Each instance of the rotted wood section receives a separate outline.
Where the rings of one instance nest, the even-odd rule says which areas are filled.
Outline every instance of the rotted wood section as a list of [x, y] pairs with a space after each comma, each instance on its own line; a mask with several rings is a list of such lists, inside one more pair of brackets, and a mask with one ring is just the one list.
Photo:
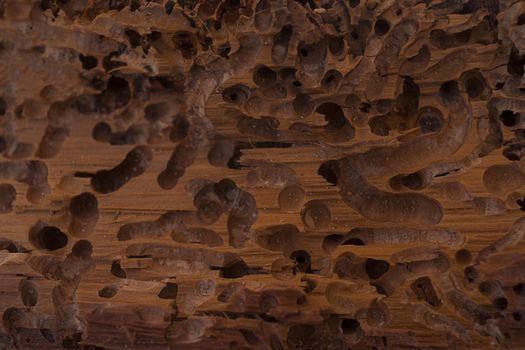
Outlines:
[[523, 163], [525, 110], [525, 3], [520, 1], [360, 0], [214, 0], [210, 1], [168, 0], [0, 0], [0, 199], [1, 349], [42, 349], [520, 349], [525, 341], [525, 167]]

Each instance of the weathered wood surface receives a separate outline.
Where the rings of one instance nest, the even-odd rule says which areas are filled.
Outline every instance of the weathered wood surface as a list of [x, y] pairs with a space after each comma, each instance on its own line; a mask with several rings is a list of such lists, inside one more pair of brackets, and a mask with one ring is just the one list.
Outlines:
[[[365, 349], [520, 348], [524, 341], [524, 292], [517, 293], [514, 287], [525, 280], [525, 245], [519, 220], [523, 215], [518, 202], [524, 199], [521, 153], [523, 113], [524, 3], [509, 1], [363, 1], [312, 1], [269, 1], [274, 22], [264, 31], [264, 8], [255, 9], [259, 1], [220, 1], [222, 10], [206, 15], [206, 5], [213, 9], [213, 1], [202, 1], [194, 12], [173, 1], [58, 1], [0, 0], [0, 87], [4, 148], [2, 161], [40, 159], [47, 165], [50, 192], [40, 202], [37, 197], [26, 198], [27, 183], [6, 179], [17, 191], [12, 210], [0, 215], [4, 251], [0, 250], [0, 311], [16, 308], [26, 314], [11, 322], [5, 312], [0, 346], [43, 349], [82, 347], [88, 349], [240, 349], [244, 348]], [[305, 133], [289, 126], [298, 121], [313, 126], [324, 126], [324, 115], [310, 110], [304, 118], [294, 114], [293, 95], [272, 102], [289, 108], [285, 113], [277, 112], [280, 134], [272, 138], [238, 130], [239, 108], [222, 97], [224, 89], [240, 82], [256, 89], [251, 76], [260, 63], [277, 70], [297, 66], [305, 92], [320, 104], [323, 98], [339, 105], [356, 134], [342, 132], [345, 143], [321, 127]], [[199, 179], [218, 181], [227, 177], [254, 197], [258, 211], [257, 221], [247, 230], [248, 242], [232, 246], [227, 228], [228, 212], [210, 226], [195, 218], [187, 227], [205, 227], [221, 234], [222, 246], [175, 242], [168, 231], [158, 236], [119, 241], [117, 234], [123, 225], [154, 220], [169, 210], [196, 212], [189, 186]], [[360, 19], [370, 21], [370, 33], [366, 35], [365, 55], [350, 51], [342, 58], [328, 52], [327, 65], [318, 64], [318, 70], [338, 69], [346, 78], [336, 93], [323, 91], [298, 60], [297, 41], [324, 45], [323, 36], [336, 33], [355, 49], [359, 38], [345, 22], [340, 28], [326, 22], [347, 10], [355, 27]], [[308, 229], [301, 218], [301, 208], [285, 213], [276, 201], [283, 185], [255, 187], [246, 179], [256, 161], [284, 164], [295, 170], [306, 201], [321, 200], [331, 212], [331, 220], [320, 228]], [[487, 134], [490, 117], [503, 136], [488, 146], [488, 152], [432, 177], [422, 190], [401, 189], [408, 197], [420, 192], [431, 210], [419, 204], [404, 209], [400, 203], [377, 212], [382, 192], [398, 193], [388, 182], [394, 175], [414, 173], [430, 165], [462, 160], [473, 152]], [[436, 227], [456, 230], [465, 240], [448, 245], [431, 243], [339, 245], [327, 253], [322, 242], [330, 234], [345, 235], [355, 228], [395, 228], [405, 241], [410, 230], [431, 230]], [[230, 255], [215, 254], [212, 270], [204, 264], [188, 274], [187, 266], [160, 266], [151, 256], [126, 256], [126, 250], [155, 243], [184, 248], [172, 256], [191, 255], [193, 251], [233, 253], [244, 260], [254, 274], [233, 279], [221, 277], [220, 263]], [[134, 144], [148, 144], [153, 154], [151, 162], [119, 189], [111, 193], [97, 193], [87, 177], [74, 176], [113, 168], [134, 148]], [[358, 275], [358, 271], [337, 274], [346, 267], [334, 266], [348, 251], [360, 257], [387, 261], [391, 269], [408, 265], [407, 279], [385, 297], [373, 286], [382, 280]], [[85, 191], [96, 194], [99, 216], [93, 233], [85, 237], [71, 236], [69, 200]], [[432, 138], [447, 126], [454, 112], [465, 122], [470, 107], [472, 123], [456, 149], [446, 143], [437, 149], [413, 141]], [[244, 143], [239, 169], [212, 166], [206, 156], [216, 140], [223, 138]], [[255, 237], [261, 229], [284, 224], [297, 225], [300, 238], [282, 250], [268, 251]], [[30, 230], [39, 220], [57, 227], [69, 237], [67, 245], [51, 252], [30, 241]], [[189, 165], [169, 189], [157, 181], [177, 145], [186, 145]], [[122, 146], [94, 140], [91, 130], [103, 120], [120, 133], [131, 125], [146, 125]], [[172, 38], [184, 31], [206, 33], [213, 21], [204, 18], [219, 18], [223, 27], [208, 35], [214, 39], [210, 53], [195, 41], [181, 49]], [[440, 109], [444, 117], [442, 128], [423, 136], [415, 120], [420, 108], [430, 105]], [[297, 258], [294, 275], [276, 274], [274, 262], [301, 249], [310, 254], [312, 267], [303, 271]], [[292, 23], [294, 31], [285, 61], [271, 61], [272, 39], [282, 26]], [[371, 132], [370, 121], [377, 116], [381, 98], [398, 104], [386, 118], [394, 125], [385, 137]], [[463, 264], [454, 259], [458, 249], [467, 249], [473, 257], [509, 232], [514, 235], [485, 260]], [[433, 306], [418, 299], [410, 284], [421, 276], [429, 276], [440, 304]], [[409, 150], [406, 155], [360, 160], [352, 156], [385, 145]], [[455, 291], [469, 298], [489, 316], [469, 316], [453, 306]], [[18, 283], [27, 278], [38, 286], [38, 303], [29, 307], [22, 302]], [[366, 311], [377, 297], [389, 308], [390, 320], [373, 324]], [[388, 44], [390, 34], [377, 35], [373, 25], [384, 18], [404, 41], [396, 53], [395, 43]], [[338, 186], [329, 183], [317, 172], [322, 163], [351, 155], [334, 170]], [[62, 286], [68, 308], [69, 323], [61, 328], [53, 289]], [[402, 66], [426, 44], [431, 58], [418, 72]], [[176, 143], [168, 138], [176, 114], [185, 116], [191, 126]], [[36, 256], [53, 256], [66, 262], [51, 269], [38, 270], [28, 260]], [[70, 253], [78, 238], [88, 239], [94, 249], [91, 258]], [[45, 132], [48, 125], [68, 134], [44, 150]], [[167, 115], [145, 119], [146, 105], [164, 101]], [[219, 299], [228, 284], [241, 282], [246, 289], [225, 302]], [[348, 282], [349, 288], [334, 302], [326, 291], [337, 282]], [[399, 98], [408, 75], [419, 88], [421, 94]], [[457, 50], [466, 50], [457, 61], [442, 64], [442, 71], [427, 70]], [[483, 281], [496, 281], [501, 285], [488, 298], [478, 290]], [[437, 249], [451, 265], [406, 263], [435, 258]], [[481, 272], [478, 280], [466, 284], [464, 269], [469, 264]], [[178, 286], [176, 299], [159, 298], [168, 282]], [[97, 57], [97, 68], [83, 70], [80, 55]], [[129, 97], [122, 86], [105, 87], [110, 78], [125, 79], [131, 90]], [[211, 290], [201, 297], [191, 288], [207, 279]], [[220, 58], [216, 50], [225, 42], [231, 43], [230, 59]], [[465, 72], [473, 70], [484, 77], [465, 86]], [[259, 147], [261, 141], [291, 143], [291, 148]], [[450, 86], [440, 93], [446, 81], [459, 81], [459, 94]], [[104, 66], [104, 58], [125, 62], [120, 67]], [[503, 150], [513, 144], [518, 156], [505, 157]], [[126, 271], [126, 278], [115, 276], [115, 261]], [[408, 255], [405, 262], [399, 252], [414, 247], [422, 248]], [[305, 277], [316, 282], [315, 289], [307, 294]], [[436, 33], [447, 32], [463, 34], [438, 40]], [[403, 113], [403, 108], [418, 100], [415, 112]], [[207, 72], [189, 71], [193, 64], [206, 66]], [[398, 26], [401, 20], [414, 22], [417, 28]], [[395, 119], [407, 124], [406, 130], [396, 130]], [[513, 100], [506, 106], [497, 105], [499, 97]], [[234, 56], [240, 44], [251, 51]], [[496, 180], [487, 179], [487, 168], [495, 171]], [[304, 16], [325, 20], [321, 27]], [[494, 165], [509, 165], [509, 171], [495, 170]], [[415, 309], [428, 316], [415, 320]], [[342, 6], [330, 13], [320, 7]], [[255, 22], [249, 8], [262, 15]], [[88, 85], [98, 81], [103, 93]], [[357, 76], [360, 64], [366, 68], [362, 77]], [[315, 12], [299, 3], [319, 6]], [[149, 81], [142, 93], [135, 87]], [[11, 241], [29, 250], [13, 249]], [[358, 104], [348, 97], [354, 93], [359, 99]], [[456, 183], [447, 193], [442, 186]], [[240, 110], [250, 116], [248, 104]], [[430, 211], [442, 208], [442, 217]], [[360, 192], [364, 198], [349, 197]]]

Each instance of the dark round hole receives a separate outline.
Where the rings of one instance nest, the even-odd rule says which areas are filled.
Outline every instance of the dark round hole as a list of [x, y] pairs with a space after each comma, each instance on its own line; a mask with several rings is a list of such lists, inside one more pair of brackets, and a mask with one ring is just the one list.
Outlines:
[[516, 205], [517, 203], [520, 207], [520, 210], [523, 211], [525, 211], [525, 196], [524, 198], [516, 200]]
[[101, 102], [100, 110], [105, 113], [111, 112], [118, 108], [125, 106], [131, 98], [131, 91], [128, 83], [126, 79], [118, 77], [113, 76], [108, 80], [106, 89], [101, 93], [100, 98], [100, 104]]
[[482, 81], [477, 77], [471, 77], [466, 80], [465, 85], [468, 94], [470, 98], [474, 98], [479, 96], [483, 91], [484, 85]]
[[311, 272], [310, 265], [311, 267], [311, 261], [310, 254], [307, 252], [303, 250], [300, 250], [292, 252], [290, 258], [295, 261], [297, 265], [297, 269], [301, 272]]
[[76, 242], [72, 248], [72, 254], [77, 257], [83, 258], [87, 258], [91, 257], [93, 251], [93, 247], [91, 243], [87, 240], [80, 240]]
[[343, 245], [350, 245], [363, 246], [365, 245], [363, 241], [361, 239], [357, 238], [351, 238], [343, 242]]
[[231, 86], [223, 90], [222, 95], [224, 101], [231, 103], [243, 103], [248, 97], [248, 87], [244, 85], [240, 84], [236, 84], [236, 85]]
[[504, 125], [508, 127], [512, 127], [516, 125], [519, 122], [520, 118], [520, 114], [518, 113], [514, 113], [513, 111], [509, 110], [503, 110], [500, 115], [500, 119]]
[[107, 86], [107, 89], [111, 91], [117, 92], [121, 92], [126, 91], [124, 92], [129, 92], [129, 85], [126, 79], [118, 77], [113, 76], [109, 78]]
[[423, 186], [423, 178], [420, 174], [416, 172], [417, 173], [412, 173], [402, 177], [401, 181], [402, 181], [403, 186], [410, 189], [415, 190], [421, 189]]
[[481, 294], [484, 295], [490, 294], [491, 290], [492, 292], [492, 287], [490, 283], [485, 281], [481, 283], [480, 283], [478, 288]]
[[326, 130], [338, 130], [344, 127], [348, 123], [345, 115], [341, 107], [337, 104], [328, 102], [329, 103], [324, 103], [317, 107], [316, 112], [322, 114], [327, 122], [325, 126]]
[[298, 94], [297, 94], [292, 103], [293, 108], [297, 115], [301, 117], [304, 117], [310, 114], [313, 110], [315, 106], [315, 104], [311, 96], [307, 94], [300, 93]]
[[227, 42], [228, 43], [221, 44], [218, 49], [219, 54], [221, 57], [225, 57], [228, 58], [228, 56], [231, 51], [231, 45]]
[[389, 22], [383, 19], [378, 19], [375, 24], [374, 29], [375, 33], [380, 36], [382, 36], [386, 34], [389, 30], [390, 29], [390, 25]]
[[337, 175], [336, 173], [337, 165], [336, 161], [327, 161], [323, 163], [322, 163], [318, 170], [318, 175], [322, 176], [328, 183], [335, 185], [337, 184]]
[[107, 299], [114, 297], [117, 293], [117, 288], [113, 286], [106, 286], [100, 290], [99, 291], [98, 293], [99, 297], [104, 298], [109, 298]]
[[464, 275], [466, 279], [469, 283], [471, 283], [477, 280], [478, 276], [478, 272], [476, 270], [474, 266], [467, 266], [464, 270]]
[[523, 319], [522, 314], [520, 311], [516, 311], [512, 312], [512, 314], [513, 319], [517, 322], [519, 322]]
[[127, 29], [125, 32], [126, 37], [127, 35], [128, 40], [132, 47], [135, 47], [140, 46], [141, 42], [141, 35], [136, 31], [131, 29]]
[[300, 81], [296, 80], [292, 82], [293, 86], [297, 87], [301, 87], [303, 85]]
[[62, 341], [62, 347], [68, 349], [77, 349], [80, 347], [79, 344], [82, 340], [82, 337], [83, 333], [76, 333], [65, 337]]
[[150, 35], [149, 33], [149, 38], [151, 41], [155, 41], [160, 39], [162, 37], [162, 33], [158, 31], [152, 31]]
[[22, 249], [24, 248], [19, 247], [13, 243], [9, 243], [4, 249], [11, 253], [27, 252]]
[[337, 248], [343, 238], [343, 235], [337, 234], [331, 234], [324, 237], [322, 245], [323, 249], [331, 251]]
[[96, 57], [88, 55], [89, 56], [85, 56], [81, 54], [79, 56], [79, 60], [80, 60], [82, 64], [82, 68], [86, 70], [90, 70], [96, 67], [98, 63], [98, 61]]
[[503, 156], [509, 160], [514, 161], [519, 161], [522, 157], [522, 151], [523, 153], [522, 147], [524, 147], [520, 144], [512, 144], [505, 148], [502, 152]]
[[512, 288], [515, 294], [519, 296], [525, 296], [525, 285], [524, 281], [513, 286]]
[[457, 82], [455, 81], [447, 81], [440, 86], [439, 93], [443, 99], [447, 100], [459, 94], [459, 87]]
[[377, 279], [379, 278], [385, 273], [389, 270], [389, 263], [383, 260], [378, 260], [371, 258], [370, 258], [366, 260], [365, 266], [365, 270], [370, 278], [373, 279]]
[[360, 0], [349, 0], [349, 5], [351, 8], [355, 8], [356, 7], [360, 4]]
[[62, 232], [59, 228], [52, 226], [45, 226], [40, 230], [39, 235], [38, 241], [41, 247], [41, 248], [53, 251], [62, 248], [66, 246], [68, 242], [68, 236]]
[[351, 37], [355, 40], [358, 40], [359, 39], [359, 35], [354, 31], [351, 33]]
[[376, 289], [377, 293], [381, 294], [382, 295], [388, 296], [388, 293], [386, 289], [380, 285], [376, 285], [378, 284], [374, 285], [374, 286]]
[[503, 297], [499, 297], [499, 298], [494, 299], [492, 303], [495, 308], [500, 311], [507, 309], [508, 303], [507, 299]]
[[112, 133], [112, 129], [110, 125], [108, 123], [104, 122], [98, 122], [94, 127], [92, 131], [92, 138], [97, 141], [102, 142], [108, 142], [110, 138]]
[[249, 274], [250, 267], [249, 269], [249, 267], [244, 260], [240, 259], [239, 259], [225, 265], [222, 269], [220, 276], [223, 278], [239, 278]]
[[308, 55], [308, 50], [307, 50], [303, 48], [304, 49], [300, 49], [299, 51], [302, 56], [307, 57]]
[[420, 114], [418, 120], [418, 124], [422, 132], [425, 133], [435, 132], [441, 129], [443, 124], [443, 116], [439, 110], [429, 109]]
[[124, 269], [121, 267], [120, 263], [121, 262], [117, 260], [112, 263], [110, 271], [113, 275], [119, 278], [127, 278], [127, 275]]
[[7, 107], [6, 103], [4, 99], [0, 97], [0, 116], [1, 116], [5, 115]]
[[524, 25], [525, 23], [525, 13], [524, 13], [520, 15], [519, 15], [517, 19], [517, 24], [520, 25]]
[[467, 249], [461, 249], [456, 252], [455, 257], [456, 261], [461, 264], [467, 264], [471, 262], [472, 256], [471, 252]]
[[347, 335], [356, 333], [360, 328], [360, 323], [355, 319], [343, 319], [341, 323], [341, 328], [343, 332], [343, 334]]
[[330, 37], [330, 40], [328, 44], [328, 49], [332, 55], [337, 56], [338, 56], [344, 53], [345, 47], [345, 42], [343, 37]]
[[359, 110], [365, 113], [369, 113], [372, 106], [370, 103], [366, 102], [361, 102], [359, 106]]
[[380, 136], [388, 136], [392, 130], [392, 129], [388, 123], [387, 124], [386, 119], [384, 116], [380, 115], [381, 116], [376, 116], [370, 119], [369, 119], [368, 123], [370, 128], [370, 131], [374, 134]]
[[277, 79], [277, 74], [274, 70], [267, 66], [263, 65], [257, 67], [253, 73], [252, 79], [254, 83], [258, 85], [259, 86], [267, 86], [270, 84], [274, 83]]
[[302, 290], [306, 293], [311, 293], [315, 290], [317, 286], [317, 282], [315, 280], [303, 277], [301, 279], [302, 282], [306, 282], [306, 286]]

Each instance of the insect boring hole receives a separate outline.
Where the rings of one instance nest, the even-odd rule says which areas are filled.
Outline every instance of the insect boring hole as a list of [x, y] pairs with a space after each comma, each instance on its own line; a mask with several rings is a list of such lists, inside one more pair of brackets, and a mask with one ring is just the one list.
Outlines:
[[57, 227], [53, 226], [49, 226], [41, 224], [39, 226], [38, 224], [31, 229], [29, 239], [34, 246], [39, 249], [51, 251], [55, 251], [65, 247], [68, 245], [69, 240], [68, 236]]

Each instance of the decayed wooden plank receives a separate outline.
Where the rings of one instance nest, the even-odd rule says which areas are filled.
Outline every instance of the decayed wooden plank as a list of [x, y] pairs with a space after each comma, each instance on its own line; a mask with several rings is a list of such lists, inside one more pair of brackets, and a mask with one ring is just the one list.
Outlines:
[[[523, 64], [523, 6], [522, 2], [356, 1], [52, 1], [0, 1], [0, 85], [2, 210], [0, 310], [4, 311], [0, 348], [204, 349], [283, 348], [302, 349], [519, 348], [523, 342], [524, 248], [521, 225], [524, 177], [522, 164]], [[37, 286], [38, 296], [19, 292], [20, 282]], [[282, 202], [298, 192], [293, 204]]]

